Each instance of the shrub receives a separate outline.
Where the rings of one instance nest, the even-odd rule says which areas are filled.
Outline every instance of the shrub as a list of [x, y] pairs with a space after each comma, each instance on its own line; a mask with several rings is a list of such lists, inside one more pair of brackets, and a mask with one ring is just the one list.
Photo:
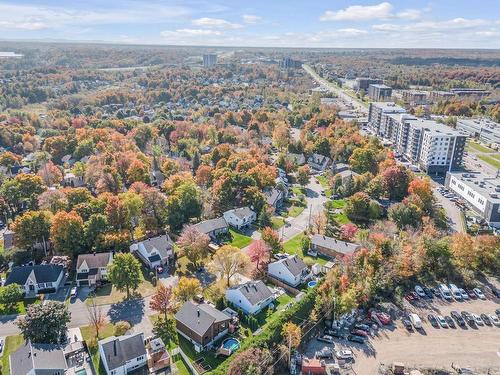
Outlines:
[[120, 336], [125, 334], [131, 327], [130, 323], [126, 321], [120, 321], [116, 323], [114, 329], [114, 335], [116, 336]]
[[94, 337], [92, 337], [86, 341], [87, 343], [87, 345], [90, 351], [95, 351], [97, 348], [98, 342], [96, 338]]

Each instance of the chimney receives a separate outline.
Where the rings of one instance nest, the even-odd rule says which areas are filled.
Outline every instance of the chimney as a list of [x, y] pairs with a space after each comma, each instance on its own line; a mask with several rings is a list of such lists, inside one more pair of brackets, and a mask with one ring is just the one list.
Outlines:
[[200, 317], [200, 311], [201, 310], [197, 309], [197, 316]]
[[114, 356], [117, 356], [117, 351], [116, 342], [117, 342], [116, 338], [113, 342], [113, 350]]

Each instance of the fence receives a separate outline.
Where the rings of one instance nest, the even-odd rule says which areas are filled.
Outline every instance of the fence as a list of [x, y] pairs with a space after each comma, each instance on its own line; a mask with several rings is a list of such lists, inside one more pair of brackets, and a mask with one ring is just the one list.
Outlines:
[[268, 274], [267, 276], [266, 274], [267, 281], [279, 287], [281, 287], [290, 293], [294, 296], [298, 295], [300, 292], [301, 291], [297, 289], [292, 287], [278, 279]]
[[173, 358], [174, 356], [180, 355], [184, 363], [187, 367], [191, 375], [200, 375], [198, 372], [191, 363], [189, 359], [179, 346], [178, 348], [173, 349], [171, 353]]

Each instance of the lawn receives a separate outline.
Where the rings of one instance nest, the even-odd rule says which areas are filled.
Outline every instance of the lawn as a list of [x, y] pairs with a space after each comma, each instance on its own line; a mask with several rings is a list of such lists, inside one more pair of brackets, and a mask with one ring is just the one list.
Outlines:
[[301, 195], [305, 195], [305, 188], [298, 186], [293, 186], [291, 190], [297, 196]]
[[232, 240], [231, 239], [230, 245], [240, 248], [243, 248], [249, 245], [252, 241], [251, 237], [245, 235], [230, 228], [230, 232]]
[[182, 359], [179, 354], [179, 359], [176, 361], [175, 362], [176, 368], [177, 366], [178, 372], [175, 374], [184, 375], [191, 375], [190, 371], [188, 369], [184, 363]]
[[285, 293], [278, 298], [275, 302], [275, 309], [273, 310], [269, 309], [265, 309], [255, 316], [258, 322], [258, 329], [264, 329], [266, 325], [273, 321], [273, 320], [277, 319], [281, 312], [288, 303], [294, 300], [293, 297]]
[[336, 199], [338, 200], [334, 200], [329, 203], [329, 207], [333, 208], [334, 209], [341, 209], [345, 207], [346, 203], [347, 202], [343, 199]]
[[212, 369], [215, 369], [219, 364], [223, 362], [226, 358], [222, 356], [215, 358], [215, 351], [209, 351], [201, 353], [197, 353], [194, 349], [193, 344], [188, 341], [187, 339], [180, 335], [179, 336], [179, 345], [182, 350], [189, 359], [192, 364], [194, 362], [200, 358], [204, 358], [206, 364], [210, 365]]
[[[102, 286], [95, 291], [95, 295], [94, 299], [96, 305], [106, 305], [116, 303], [123, 301], [126, 297], [126, 292], [122, 292], [117, 290], [113, 285], [109, 283]], [[152, 283], [150, 273], [151, 271], [142, 266], [142, 280], [136, 292], [142, 297], [146, 297], [152, 295], [155, 291], [156, 287]], [[89, 305], [92, 303], [90, 298], [86, 299], [86, 304]], [[133, 293], [131, 290], [131, 294]]]
[[[99, 351], [97, 346], [92, 349], [89, 345], [89, 349], [94, 367], [97, 371], [97, 375], [105, 375], [106, 371], [100, 359]], [[89, 344], [89, 341], [95, 338], [95, 329], [91, 326], [84, 326], [80, 328], [82, 336], [87, 345]], [[114, 326], [112, 323], [108, 323], [100, 330], [99, 335], [99, 339], [103, 339], [112, 336], [114, 333]]]
[[497, 158], [486, 155], [477, 155], [478, 158], [489, 164], [495, 168], [500, 169], [500, 160], [497, 159]]
[[289, 240], [283, 244], [284, 252], [291, 254], [296, 254], [300, 256], [305, 261], [313, 263], [318, 263], [322, 265], [326, 264], [329, 260], [327, 258], [319, 257], [312, 257], [307, 254], [302, 248], [302, 239], [306, 236], [303, 232], [293, 237]]
[[29, 298], [19, 302], [15, 305], [13, 309], [7, 309], [6, 306], [0, 304], [0, 315], [4, 315], [19, 314], [21, 315], [26, 313], [26, 310], [29, 305], [34, 304], [40, 304], [41, 302], [40, 298]]
[[328, 179], [326, 177], [322, 175], [319, 175], [315, 177], [319, 182], [322, 187], [326, 189], [330, 187], [328, 181]]
[[336, 221], [337, 222], [342, 225], [345, 224], [352, 222], [350, 220], [345, 213], [341, 212], [343, 213], [337, 213], [333, 216]]
[[280, 217], [272, 217], [271, 221], [272, 223], [272, 228], [275, 230], [277, 230], [284, 226], [285, 222], [286, 221], [282, 218]]
[[2, 374], [6, 375], [10, 375], [9, 361], [9, 357], [11, 353], [15, 351], [23, 344], [24, 340], [22, 335], [16, 335], [14, 336], [8, 336], [5, 340], [3, 353], [2, 360]]
[[475, 151], [486, 153], [490, 153], [494, 152], [493, 150], [478, 143], [472, 141], [468, 143], [468, 148], [472, 149]]
[[291, 217], [296, 217], [300, 215], [304, 210], [306, 208], [302, 205], [300, 206], [296, 205], [293, 205], [288, 208], [288, 215]]

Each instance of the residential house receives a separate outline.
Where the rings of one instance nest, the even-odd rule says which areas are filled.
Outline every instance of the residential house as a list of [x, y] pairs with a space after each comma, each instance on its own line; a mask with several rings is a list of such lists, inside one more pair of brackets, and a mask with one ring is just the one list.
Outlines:
[[350, 170], [344, 170], [342, 171], [337, 173], [336, 175], [340, 176], [342, 182], [342, 186], [343, 185], [353, 180], [354, 177], [359, 175], [359, 174]]
[[300, 153], [300, 154], [291, 153], [287, 153], [287, 158], [297, 165], [300, 166], [304, 165], [306, 160], [304, 154]]
[[155, 373], [161, 370], [164, 370], [169, 367], [171, 362], [170, 355], [163, 342], [161, 338], [154, 338], [146, 345], [147, 359], [147, 363], [150, 373]]
[[293, 255], [286, 258], [273, 262], [268, 265], [268, 275], [278, 279], [291, 286], [295, 287], [306, 281], [311, 275], [310, 271], [308, 267], [300, 257], [296, 255]]
[[168, 235], [165, 234], [135, 243], [130, 246], [130, 251], [136, 254], [146, 266], [151, 269], [168, 264], [173, 257], [173, 243]]
[[151, 185], [154, 186], [161, 186], [163, 183], [165, 179], [165, 178], [163, 174], [160, 170], [156, 169], [155, 169], [151, 171], [150, 176]]
[[332, 168], [334, 173], [339, 173], [343, 171], [349, 170], [350, 169], [350, 165], [345, 163], [336, 163]]
[[85, 185], [85, 182], [83, 176], [76, 176], [75, 174], [71, 173], [67, 173], [64, 175], [63, 182], [64, 186], [69, 187], [78, 188], [76, 187], [81, 187]]
[[3, 237], [2, 235], [3, 241], [3, 248], [6, 250], [8, 250], [14, 247], [15, 236], [15, 232], [9, 229], [6, 229], [3, 233]]
[[224, 218], [228, 224], [238, 229], [241, 229], [250, 225], [256, 220], [256, 213], [247, 207], [241, 207], [224, 212], [223, 215]]
[[175, 315], [177, 332], [188, 340], [193, 344], [196, 351], [199, 352], [212, 348], [214, 343], [228, 333], [231, 317], [218, 310], [210, 304], [202, 303], [199, 304], [192, 301], [187, 301]]
[[347, 242], [337, 239], [318, 234], [315, 234], [311, 240], [311, 249], [316, 252], [325, 256], [332, 258], [342, 258], [346, 255], [350, 255], [357, 251], [361, 247], [359, 244]]
[[312, 169], [317, 171], [322, 172], [325, 170], [330, 162], [330, 158], [326, 157], [326, 156], [314, 153], [308, 158], [307, 162]]
[[63, 282], [64, 276], [64, 267], [60, 265], [46, 264], [41, 265], [25, 266], [19, 266], [13, 267], [6, 280], [5, 285], [16, 284], [20, 285], [24, 290], [27, 296], [40, 293], [57, 291]]
[[126, 335], [117, 337], [113, 336], [107, 338], [99, 341], [98, 343], [100, 358], [105, 370], [108, 375], [124, 375], [137, 369], [141, 368], [147, 364], [147, 355], [145, 346], [143, 333], [136, 333], [131, 335]]
[[263, 281], [259, 280], [257, 281], [250, 281], [246, 283], [233, 286], [227, 289], [225, 295], [227, 300], [247, 314], [257, 314], [275, 300], [273, 292], [267, 287]]
[[267, 204], [272, 207], [276, 210], [280, 210], [283, 205], [284, 199], [285, 197], [283, 191], [277, 188], [273, 187], [268, 189], [264, 190], [264, 194], [266, 201]]
[[220, 217], [214, 219], [206, 220], [199, 223], [193, 225], [194, 228], [201, 233], [207, 234], [212, 240], [216, 240], [219, 235], [224, 234], [228, 232], [228, 225], [224, 217]]
[[114, 255], [110, 252], [103, 253], [83, 254], [78, 256], [76, 270], [77, 274], [76, 279], [78, 286], [93, 286], [100, 283], [101, 281], [106, 279], [107, 275], [107, 267], [112, 261]]

